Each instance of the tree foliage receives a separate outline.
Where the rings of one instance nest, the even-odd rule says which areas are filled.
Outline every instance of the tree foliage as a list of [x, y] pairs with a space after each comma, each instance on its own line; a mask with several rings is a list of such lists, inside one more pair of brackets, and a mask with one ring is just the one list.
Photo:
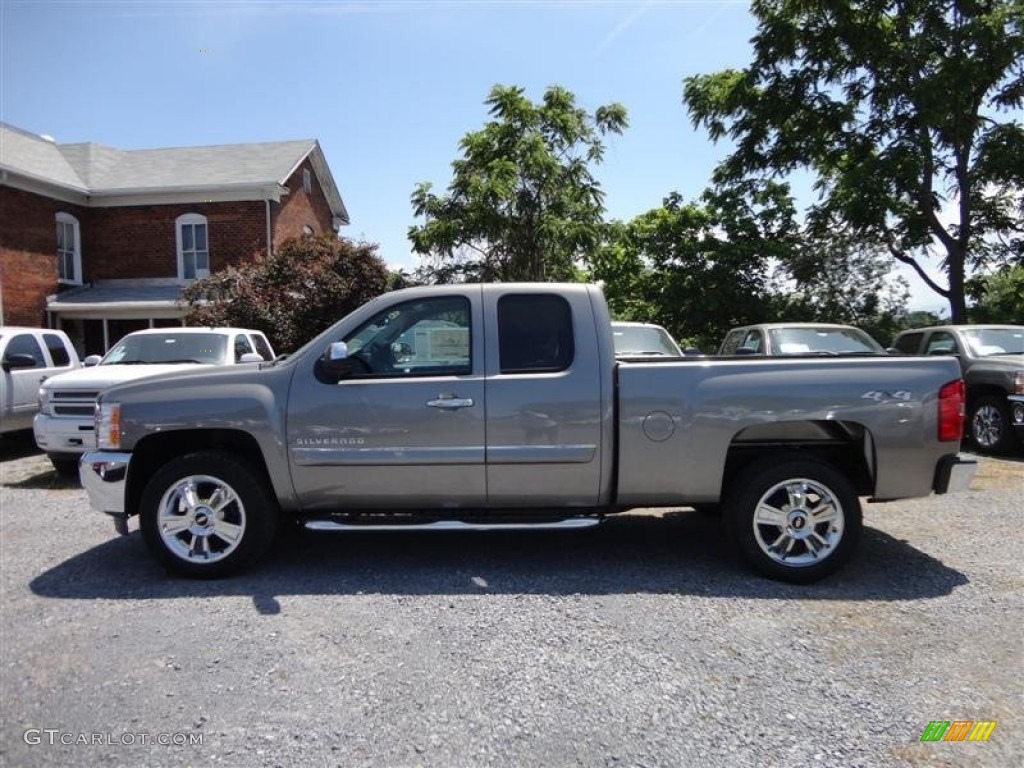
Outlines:
[[[809, 211], [809, 223], [823, 231], [840, 221], [866, 242], [886, 249], [893, 258], [912, 266], [931, 288], [949, 301], [954, 322], [965, 320], [965, 280], [971, 269], [1001, 263], [1024, 250], [1022, 195], [1024, 168], [1024, 4], [1019, 0], [755, 0], [752, 7], [758, 23], [752, 63], [743, 71], [731, 70], [686, 78], [683, 98], [695, 125], [705, 125], [713, 139], [732, 138], [736, 149], [715, 173], [718, 181], [780, 175], [807, 168], [815, 175], [820, 199]], [[935, 251], [949, 280], [942, 286], [925, 274], [921, 257]]]
[[1024, 325], [1024, 265], [1011, 265], [995, 273], [977, 277], [969, 281], [967, 290], [974, 303], [970, 310], [971, 321], [979, 323], [1015, 324]]
[[710, 351], [716, 348], [729, 327], [766, 319], [771, 308], [769, 278], [771, 262], [788, 257], [796, 232], [792, 202], [784, 185], [767, 184], [758, 189], [746, 188], [706, 193], [700, 201], [687, 203], [676, 192], [666, 197], [661, 208], [650, 210], [626, 224], [618, 223], [609, 229], [609, 241], [594, 255], [592, 276], [605, 282], [605, 291], [612, 312], [619, 318], [655, 322], [663, 325], [682, 343]]
[[188, 305], [186, 320], [190, 325], [235, 326], [263, 330], [279, 354], [293, 351], [351, 311], [387, 289], [388, 271], [374, 244], [348, 240], [325, 234], [318, 237], [305, 237], [284, 241], [271, 256], [262, 255], [253, 261], [228, 268], [197, 281], [182, 291], [183, 299]]
[[540, 104], [531, 102], [520, 87], [495, 85], [485, 102], [493, 119], [480, 130], [466, 134], [459, 144], [461, 156], [452, 163], [453, 176], [445, 196], [433, 194], [431, 183], [420, 183], [410, 197], [416, 217], [425, 217], [425, 224], [410, 227], [408, 233], [415, 252], [427, 258], [420, 277], [432, 282], [540, 280], [571, 280], [576, 276], [577, 262], [599, 244], [603, 222], [603, 193], [590, 167], [601, 162], [604, 150], [602, 136], [621, 133], [627, 125], [626, 111], [619, 103], [599, 107], [591, 114], [576, 105], [574, 94], [559, 86], [548, 87]]
[[784, 261], [778, 265], [774, 315], [780, 320], [829, 322], [855, 325], [865, 330], [884, 345], [903, 327], [910, 287], [905, 278], [891, 276], [891, 261], [884, 252], [866, 245], [857, 238], [841, 230], [824, 234], [806, 233]]

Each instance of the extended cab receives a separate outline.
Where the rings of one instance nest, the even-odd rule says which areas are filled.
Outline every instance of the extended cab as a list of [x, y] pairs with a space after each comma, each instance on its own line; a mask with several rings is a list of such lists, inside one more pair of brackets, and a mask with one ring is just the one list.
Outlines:
[[31, 424], [37, 446], [46, 452], [56, 470], [61, 474], [77, 476], [79, 455], [94, 447], [93, 419], [96, 399], [100, 393], [116, 384], [158, 374], [211, 366], [274, 360], [274, 353], [267, 339], [258, 331], [240, 328], [179, 327], [142, 330], [127, 334], [101, 358], [94, 356], [86, 358], [86, 367], [48, 379], [37, 386], [39, 411]]
[[6, 326], [0, 328], [0, 434], [30, 429], [33, 418], [38, 409], [38, 387], [49, 378], [76, 369], [80, 364], [79, 357], [71, 341], [64, 332], [52, 329]]
[[997, 452], [1007, 452], [1020, 447], [1024, 436], [1024, 325], [948, 325], [906, 330], [897, 335], [893, 343], [894, 350], [902, 354], [951, 356], [958, 359], [966, 385], [968, 434], [979, 449]]
[[138, 515], [145, 545], [168, 570], [188, 576], [213, 577], [237, 571], [267, 550], [277, 526], [291, 520], [318, 531], [590, 526], [631, 507], [706, 505], [719, 503], [746, 560], [768, 576], [802, 583], [823, 577], [850, 557], [861, 529], [861, 496], [883, 501], [965, 488], [977, 465], [957, 455], [963, 424], [963, 387], [955, 360], [938, 358], [739, 359], [663, 358], [616, 362], [607, 305], [597, 285], [491, 284], [421, 287], [384, 294], [352, 313], [283, 361], [240, 369], [197, 371], [120, 385], [100, 396], [96, 416], [98, 450], [84, 456], [79, 471], [94, 508], [113, 515], [118, 531], [127, 532], [129, 516]]

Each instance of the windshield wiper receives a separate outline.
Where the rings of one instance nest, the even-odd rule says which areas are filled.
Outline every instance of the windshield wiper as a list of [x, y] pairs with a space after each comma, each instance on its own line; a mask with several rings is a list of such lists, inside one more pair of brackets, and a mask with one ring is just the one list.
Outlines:
[[183, 363], [202, 364], [204, 363], [204, 361], [192, 359], [174, 359], [161, 361], [159, 364], [179, 364]]

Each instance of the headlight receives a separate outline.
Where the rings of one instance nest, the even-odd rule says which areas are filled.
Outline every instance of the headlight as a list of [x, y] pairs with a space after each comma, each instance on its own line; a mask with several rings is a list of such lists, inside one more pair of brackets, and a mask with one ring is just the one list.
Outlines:
[[39, 412], [48, 416], [52, 416], [50, 399], [49, 394], [49, 390], [45, 388], [39, 388], [37, 398], [38, 400]]
[[120, 403], [105, 403], [101, 402], [96, 405], [95, 420], [96, 447], [101, 450], [120, 450], [121, 437], [120, 430]]
[[1024, 394], [1024, 371], [1016, 371], [1014, 378], [1014, 394]]

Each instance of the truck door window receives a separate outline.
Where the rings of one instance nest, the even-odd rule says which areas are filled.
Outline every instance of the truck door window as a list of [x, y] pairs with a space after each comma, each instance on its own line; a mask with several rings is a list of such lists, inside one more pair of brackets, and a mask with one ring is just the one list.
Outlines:
[[925, 354], [930, 355], [957, 354], [959, 351], [955, 339], [952, 334], [945, 332], [934, 332], [929, 338], [925, 352]]
[[396, 377], [452, 375], [469, 375], [472, 371], [470, 315], [470, 304], [468, 298], [457, 296], [416, 300], [393, 306], [376, 315], [345, 338], [349, 355], [359, 367], [355, 375]]
[[55, 334], [44, 334], [44, 341], [49, 352], [54, 367], [67, 367], [70, 363], [70, 357], [64, 343], [63, 339]]
[[7, 346], [5, 355], [9, 355], [22, 354], [31, 356], [35, 361], [35, 367], [41, 368], [46, 367], [46, 361], [41, 347], [33, 335], [29, 334], [19, 334], [12, 337]]
[[254, 351], [252, 346], [247, 337], [242, 334], [236, 334], [234, 341], [234, 361], [238, 362], [244, 354], [251, 353]]
[[569, 303], [561, 296], [541, 294], [512, 294], [500, 297], [497, 304], [500, 368], [501, 373], [543, 373], [563, 371], [571, 365], [574, 357], [573, 327]]

